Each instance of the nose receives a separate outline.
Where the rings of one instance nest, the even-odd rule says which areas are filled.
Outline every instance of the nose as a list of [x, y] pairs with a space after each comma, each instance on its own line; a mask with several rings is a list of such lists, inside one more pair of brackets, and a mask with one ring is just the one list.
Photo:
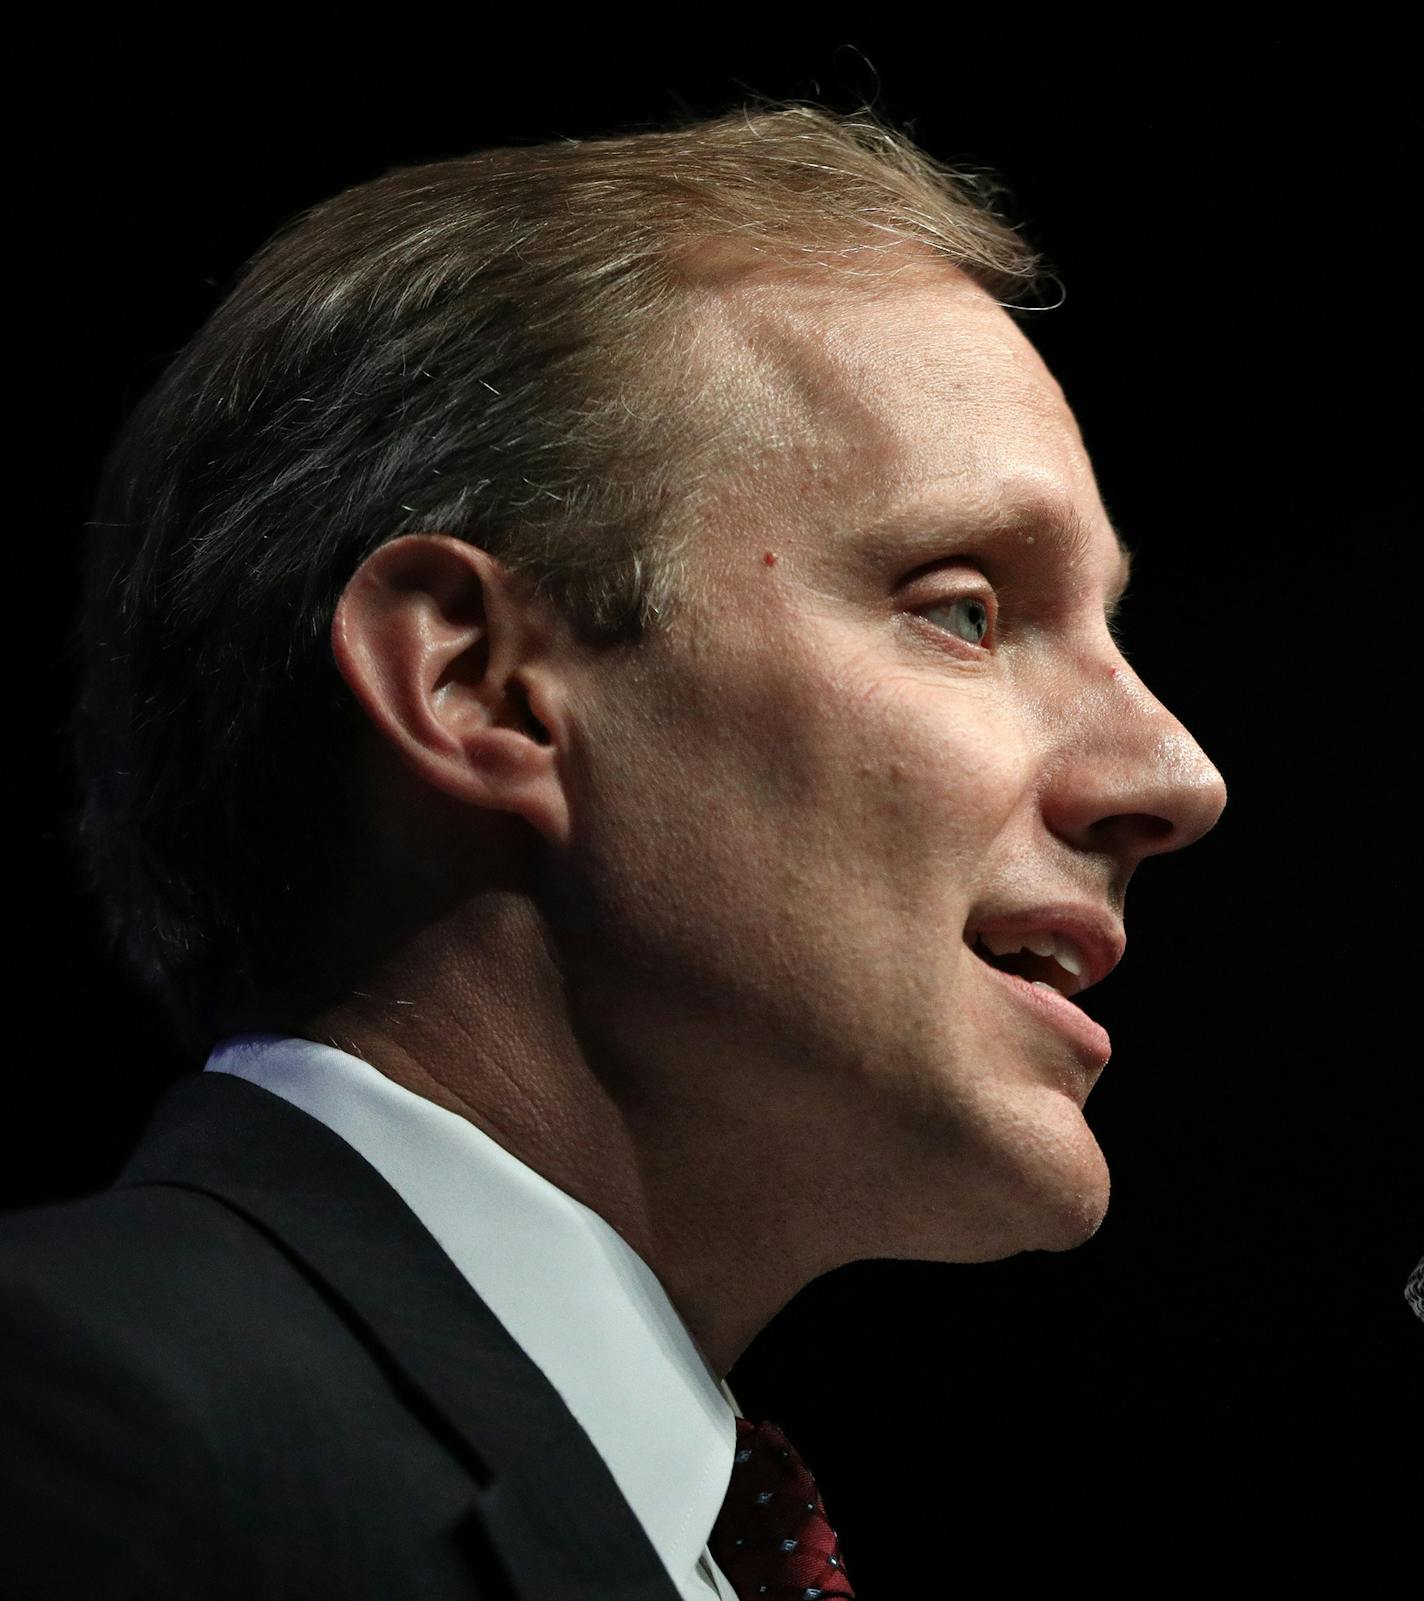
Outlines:
[[1056, 725], [1053, 771], [1042, 795], [1048, 826], [1078, 849], [1115, 856], [1120, 863], [1124, 881], [1144, 858], [1181, 849], [1204, 836], [1218, 821], [1228, 800], [1224, 779], [1185, 727], [1150, 692], [1121, 656], [1098, 666], [1092, 684], [1082, 687], [1078, 705]]

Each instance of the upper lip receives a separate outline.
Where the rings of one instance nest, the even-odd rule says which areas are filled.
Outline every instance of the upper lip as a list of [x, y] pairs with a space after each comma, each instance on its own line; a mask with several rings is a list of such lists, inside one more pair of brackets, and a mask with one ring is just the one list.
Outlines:
[[1065, 993], [1077, 994], [1099, 982], [1115, 968], [1125, 952], [1126, 940], [1121, 924], [1109, 913], [1081, 904], [1060, 903], [1017, 912], [973, 914], [966, 925], [965, 939], [972, 947], [975, 935], [1023, 936], [1048, 933], [1071, 942], [1083, 960], [1084, 972]]

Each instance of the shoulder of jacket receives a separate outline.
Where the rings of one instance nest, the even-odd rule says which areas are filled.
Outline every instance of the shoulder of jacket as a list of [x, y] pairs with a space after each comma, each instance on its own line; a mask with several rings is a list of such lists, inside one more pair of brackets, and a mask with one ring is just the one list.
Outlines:
[[128, 1375], [154, 1398], [168, 1392], [185, 1408], [207, 1391], [221, 1397], [232, 1375], [283, 1374], [285, 1349], [330, 1328], [334, 1314], [298, 1266], [272, 1240], [217, 1198], [195, 1190], [170, 1185], [133, 1185], [0, 1217], [0, 1387], [18, 1385], [17, 1367], [80, 1384], [86, 1377], [112, 1385]]

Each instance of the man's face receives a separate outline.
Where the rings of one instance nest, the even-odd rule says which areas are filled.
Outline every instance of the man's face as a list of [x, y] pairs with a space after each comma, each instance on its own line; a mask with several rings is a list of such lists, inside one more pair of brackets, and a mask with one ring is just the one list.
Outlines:
[[732, 1150], [824, 1191], [829, 1233], [856, 1255], [979, 1261], [1033, 1248], [1066, 1249], [1092, 1235], [1106, 1212], [1109, 1174], [1081, 1110], [1106, 1054], [1063, 1004], [993, 970], [966, 940], [982, 924], [1013, 917], [1042, 932], [1075, 907], [1113, 943], [1130, 874], [1141, 857], [1185, 845], [1213, 826], [1226, 800], [1222, 780], [1181, 724], [1151, 696], [1115, 646], [1105, 613], [1122, 580], [1122, 560], [1071, 410], [1033, 347], [988, 294], [953, 269], [911, 270], [879, 289], [763, 275], [709, 297], [708, 327], [742, 401], [746, 445], [721, 479], [692, 554], [695, 596], [676, 626], [580, 687], [571, 855], [559, 866], [579, 928], [572, 992], [584, 1025], [617, 1064], [629, 1117], [672, 1128], [679, 1117], [715, 1121]]

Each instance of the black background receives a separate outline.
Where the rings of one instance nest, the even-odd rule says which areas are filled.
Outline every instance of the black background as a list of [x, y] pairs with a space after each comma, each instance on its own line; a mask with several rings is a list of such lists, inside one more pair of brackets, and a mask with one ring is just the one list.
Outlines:
[[991, 167], [1008, 182], [1016, 217], [1058, 267], [1067, 302], [1025, 324], [1076, 410], [1104, 495], [1138, 558], [1124, 623], [1129, 658], [1222, 770], [1231, 798], [1220, 826], [1190, 851], [1145, 863], [1128, 895], [1129, 956], [1089, 1007], [1112, 1031], [1115, 1056], [1086, 1109], [1114, 1175], [1111, 1212], [1082, 1248], [985, 1265], [857, 1264], [811, 1286], [758, 1340], [730, 1376], [747, 1413], [779, 1420], [815, 1468], [863, 1597], [1019, 1591], [1045, 1581], [1151, 1593], [1208, 1582], [1218, 1594], [1289, 1580], [1352, 1584], [1385, 1570], [1402, 1548], [1402, 1454], [1418, 1420], [1421, 1329], [1401, 1291], [1424, 1242], [1417, 1148], [1414, 934], [1401, 913], [1419, 806], [1406, 782], [1419, 595], [1406, 573], [1419, 521], [1398, 416], [1413, 184], [1404, 180], [1392, 52], [1349, 31], [1217, 30], [1160, 17], [1151, 40], [1105, 25], [812, 26], [778, 44], [739, 20], [689, 14], [678, 44], [606, 24], [579, 36], [543, 17], [521, 26], [405, 9], [374, 22], [214, 21], [203, 36], [130, 19], [29, 36], [14, 88], [23, 128], [10, 153], [20, 261], [8, 539], [12, 848], [17, 859], [5, 1203], [37, 1205], [107, 1185], [183, 1058], [104, 947], [62, 831], [75, 794], [63, 735], [76, 673], [65, 647], [100, 457], [120, 418], [206, 316], [239, 264], [295, 211], [393, 165], [727, 109], [755, 91], [851, 109], [865, 98], [936, 157]]

